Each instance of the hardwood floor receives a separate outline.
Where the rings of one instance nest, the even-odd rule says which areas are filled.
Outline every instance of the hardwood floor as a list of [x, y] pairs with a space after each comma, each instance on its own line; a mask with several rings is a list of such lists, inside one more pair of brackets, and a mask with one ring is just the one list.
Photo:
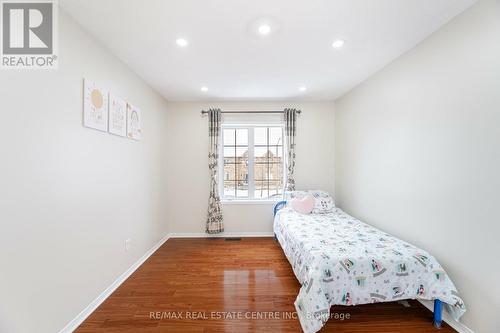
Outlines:
[[[131, 276], [77, 329], [77, 333], [100, 332], [105, 333], [124, 332], [277, 332], [301, 332], [299, 321], [295, 317], [293, 303], [300, 287], [277, 241], [271, 238], [245, 238], [240, 241], [218, 239], [170, 239]], [[411, 307], [407, 308], [397, 303], [380, 303], [352, 307], [334, 306], [331, 311], [340, 317], [330, 320], [320, 332], [382, 332], [386, 333], [407, 332], [439, 332], [432, 326], [432, 313], [416, 301], [410, 301]], [[444, 323], [439, 333], [456, 332]], [[258, 317], [268, 316], [269, 320], [263, 320]], [[351, 318], [345, 319], [347, 313]], [[339, 319], [342, 314], [345, 320]]]

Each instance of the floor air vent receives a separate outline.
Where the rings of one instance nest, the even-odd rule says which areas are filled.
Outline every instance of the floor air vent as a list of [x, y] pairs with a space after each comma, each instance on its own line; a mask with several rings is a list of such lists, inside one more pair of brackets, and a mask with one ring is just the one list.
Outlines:
[[227, 237], [226, 236], [225, 241], [241, 241], [241, 237]]

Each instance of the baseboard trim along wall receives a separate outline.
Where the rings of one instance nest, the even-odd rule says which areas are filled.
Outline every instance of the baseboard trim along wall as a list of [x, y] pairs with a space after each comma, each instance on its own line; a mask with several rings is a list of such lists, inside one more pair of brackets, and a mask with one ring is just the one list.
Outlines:
[[[461, 322], [458, 322], [452, 318], [450, 314], [445, 310], [447, 309], [443, 309], [443, 321], [445, 322], [459, 333], [475, 333], [475, 332]], [[433, 311], [433, 304], [435, 304], [431, 301], [423, 300], [418, 300], [418, 301], [431, 311]]]
[[196, 233], [170, 233], [168, 238], [214, 238], [235, 237], [274, 237], [274, 232], [223, 232], [218, 234]]
[[204, 238], [215, 237], [219, 238], [224, 237], [272, 237], [275, 235], [271, 232], [224, 232], [219, 234], [193, 233], [171, 233], [163, 238], [121, 275], [105, 290], [80, 313], [63, 328], [59, 333], [71, 333], [94, 311], [129, 277], [159, 248], [170, 238]]
[[[63, 328], [59, 333], [71, 333], [94, 311], [128, 278], [157, 250], [170, 238], [203, 238], [246, 237], [272, 237], [275, 235], [271, 232], [224, 232], [219, 234], [193, 233], [171, 233], [165, 236], [121, 275], [105, 290], [80, 313]], [[446, 311], [443, 311], [443, 320], [458, 332], [461, 333], [476, 333], [465, 325], [463, 323], [455, 321]], [[431, 311], [433, 311], [433, 302], [429, 301], [420, 300], [418, 301]]]
[[59, 333], [70, 333], [74, 331], [92, 312], [96, 310], [98, 306], [104, 302], [120, 285], [142, 265], [147, 259], [169, 239], [169, 234], [163, 238], [149, 250], [129, 268], [121, 275], [105, 290], [93, 301], [79, 314], [62, 329]]

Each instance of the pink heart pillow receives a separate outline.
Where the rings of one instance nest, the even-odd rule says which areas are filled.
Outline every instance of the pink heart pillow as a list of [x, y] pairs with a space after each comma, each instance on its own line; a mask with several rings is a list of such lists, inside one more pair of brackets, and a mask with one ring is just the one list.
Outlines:
[[314, 207], [315, 203], [315, 198], [311, 195], [307, 195], [301, 198], [293, 198], [291, 201], [291, 205], [294, 210], [300, 213], [305, 214], [310, 214], [312, 211]]

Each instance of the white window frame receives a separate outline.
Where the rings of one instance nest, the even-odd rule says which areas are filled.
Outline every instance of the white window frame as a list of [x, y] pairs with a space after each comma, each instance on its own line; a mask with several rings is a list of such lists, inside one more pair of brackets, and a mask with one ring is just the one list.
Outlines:
[[[283, 143], [282, 156], [282, 180], [284, 185], [285, 183], [286, 174], [285, 159], [286, 149], [284, 128], [284, 124], [268, 124], [264, 123], [260, 124], [235, 124], [230, 123], [226, 124], [221, 124], [219, 152], [218, 171], [218, 182], [220, 198], [223, 204], [229, 204], [233, 203], [237, 204], [254, 203], [274, 203], [283, 199], [281, 197], [271, 198], [255, 198], [254, 195], [255, 186], [254, 173], [254, 129], [258, 127], [278, 127], [282, 129], [282, 139]], [[225, 178], [224, 171], [224, 129], [248, 129], [248, 198], [228, 197], [224, 197], [224, 182]]]

